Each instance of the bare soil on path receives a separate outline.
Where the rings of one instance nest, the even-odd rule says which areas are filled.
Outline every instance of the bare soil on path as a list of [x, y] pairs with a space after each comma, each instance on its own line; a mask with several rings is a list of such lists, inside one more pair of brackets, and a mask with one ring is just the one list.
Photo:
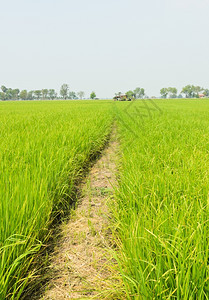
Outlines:
[[92, 168], [89, 174], [81, 185], [81, 196], [77, 204], [76, 209], [72, 211], [70, 219], [67, 223], [61, 225], [62, 237], [50, 259], [50, 266], [52, 277], [44, 289], [44, 292], [39, 299], [49, 300], [76, 299], [116, 299], [111, 290], [114, 281], [113, 276], [113, 267], [116, 263], [112, 257], [110, 250], [112, 246], [111, 244], [110, 215], [108, 208], [108, 202], [111, 198], [113, 193], [113, 186], [116, 182], [116, 163], [118, 148], [118, 144], [116, 140], [114, 131], [108, 145], [104, 150], [101, 156]]

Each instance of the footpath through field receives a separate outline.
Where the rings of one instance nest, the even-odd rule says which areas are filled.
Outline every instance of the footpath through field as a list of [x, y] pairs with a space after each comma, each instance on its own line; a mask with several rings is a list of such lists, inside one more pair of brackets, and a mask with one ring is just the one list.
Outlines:
[[112, 239], [109, 224], [110, 214], [108, 210], [108, 202], [111, 198], [113, 191], [112, 187], [116, 181], [116, 166], [115, 162], [117, 157], [118, 144], [115, 135], [114, 130], [108, 145], [96, 163], [92, 168], [88, 176], [81, 185], [81, 195], [76, 208], [67, 224], [62, 225], [62, 239], [56, 247], [51, 259], [52, 278], [47, 285], [43, 294], [40, 299], [60, 300], [63, 299], [113, 299], [114, 297], [111, 289], [113, 286], [113, 270], [115, 262], [110, 253]]

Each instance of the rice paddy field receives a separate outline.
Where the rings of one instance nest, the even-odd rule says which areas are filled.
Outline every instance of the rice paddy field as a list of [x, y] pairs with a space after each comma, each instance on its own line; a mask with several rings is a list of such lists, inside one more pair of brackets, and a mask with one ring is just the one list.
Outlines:
[[62, 214], [70, 205], [75, 182], [81, 174], [82, 169], [92, 156], [102, 148], [110, 132], [112, 120], [108, 105], [88, 102], [81, 103], [57, 101], [53, 102], [37, 102], [22, 102], [0, 103], [0, 227], [0, 299], [12, 298], [17, 299], [21, 297], [22, 292], [30, 278], [34, 275], [31, 266], [38, 252], [47, 238], [50, 221], [58, 214]]
[[50, 236], [50, 223], [57, 217], [61, 218], [71, 205], [74, 197], [74, 187], [76, 182], [82, 175], [82, 170], [95, 154], [101, 151], [107, 141], [114, 121], [121, 150], [118, 154], [118, 182], [115, 188], [115, 196], [111, 205], [112, 223], [117, 249], [114, 254], [117, 259], [121, 281], [121, 295], [126, 299], [209, 299], [209, 248], [208, 243], [209, 223], [209, 100], [150, 100], [112, 103], [114, 101], [56, 101], [0, 102], [0, 299], [21, 299], [25, 288], [36, 273], [33, 265], [43, 245]]
[[121, 106], [116, 112], [119, 124], [118, 128], [121, 145], [121, 164], [119, 170], [119, 184], [114, 209], [114, 215], [117, 221], [119, 237], [119, 262], [126, 291], [126, 299], [209, 299], [209, 293], [209, 193], [209, 100], [160, 100], [153, 102], [136, 102], [121, 111]]

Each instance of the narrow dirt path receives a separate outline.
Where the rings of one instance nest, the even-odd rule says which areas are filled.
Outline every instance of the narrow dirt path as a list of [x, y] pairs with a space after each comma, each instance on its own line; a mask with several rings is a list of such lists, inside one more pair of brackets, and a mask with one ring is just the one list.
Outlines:
[[112, 280], [113, 273], [111, 266], [115, 264], [114, 260], [108, 250], [111, 248], [111, 232], [109, 228], [109, 223], [108, 200], [110, 200], [113, 190], [112, 186], [116, 180], [116, 167], [115, 163], [117, 156], [118, 144], [115, 137], [115, 133], [113, 132], [110, 142], [100, 158], [92, 168], [88, 176], [81, 185], [81, 196], [78, 202], [77, 208], [73, 211], [70, 219], [67, 224], [62, 225], [62, 241], [56, 246], [55, 251], [51, 259], [51, 267], [53, 276], [40, 299], [48, 300], [75, 299], [114, 299], [111, 291], [108, 295], [107, 291], [111, 289], [113, 281]]

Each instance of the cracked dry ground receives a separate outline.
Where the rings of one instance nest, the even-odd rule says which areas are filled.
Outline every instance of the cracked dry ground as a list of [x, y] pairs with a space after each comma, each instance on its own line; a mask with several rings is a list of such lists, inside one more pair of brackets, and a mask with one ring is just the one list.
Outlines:
[[116, 182], [115, 173], [116, 175], [116, 167], [115, 163], [117, 155], [118, 144], [113, 135], [108, 146], [103, 152], [101, 157], [92, 168], [88, 176], [81, 186], [81, 196], [78, 202], [77, 208], [73, 211], [70, 219], [67, 224], [62, 225], [62, 240], [56, 247], [51, 260], [51, 267], [53, 276], [40, 299], [48, 300], [75, 299], [114, 299], [113, 294], [111, 291], [114, 281], [113, 276], [113, 271], [115, 262], [110, 253], [111, 243], [111, 232], [109, 228], [109, 221], [108, 202], [111, 198], [113, 191], [112, 185]]

